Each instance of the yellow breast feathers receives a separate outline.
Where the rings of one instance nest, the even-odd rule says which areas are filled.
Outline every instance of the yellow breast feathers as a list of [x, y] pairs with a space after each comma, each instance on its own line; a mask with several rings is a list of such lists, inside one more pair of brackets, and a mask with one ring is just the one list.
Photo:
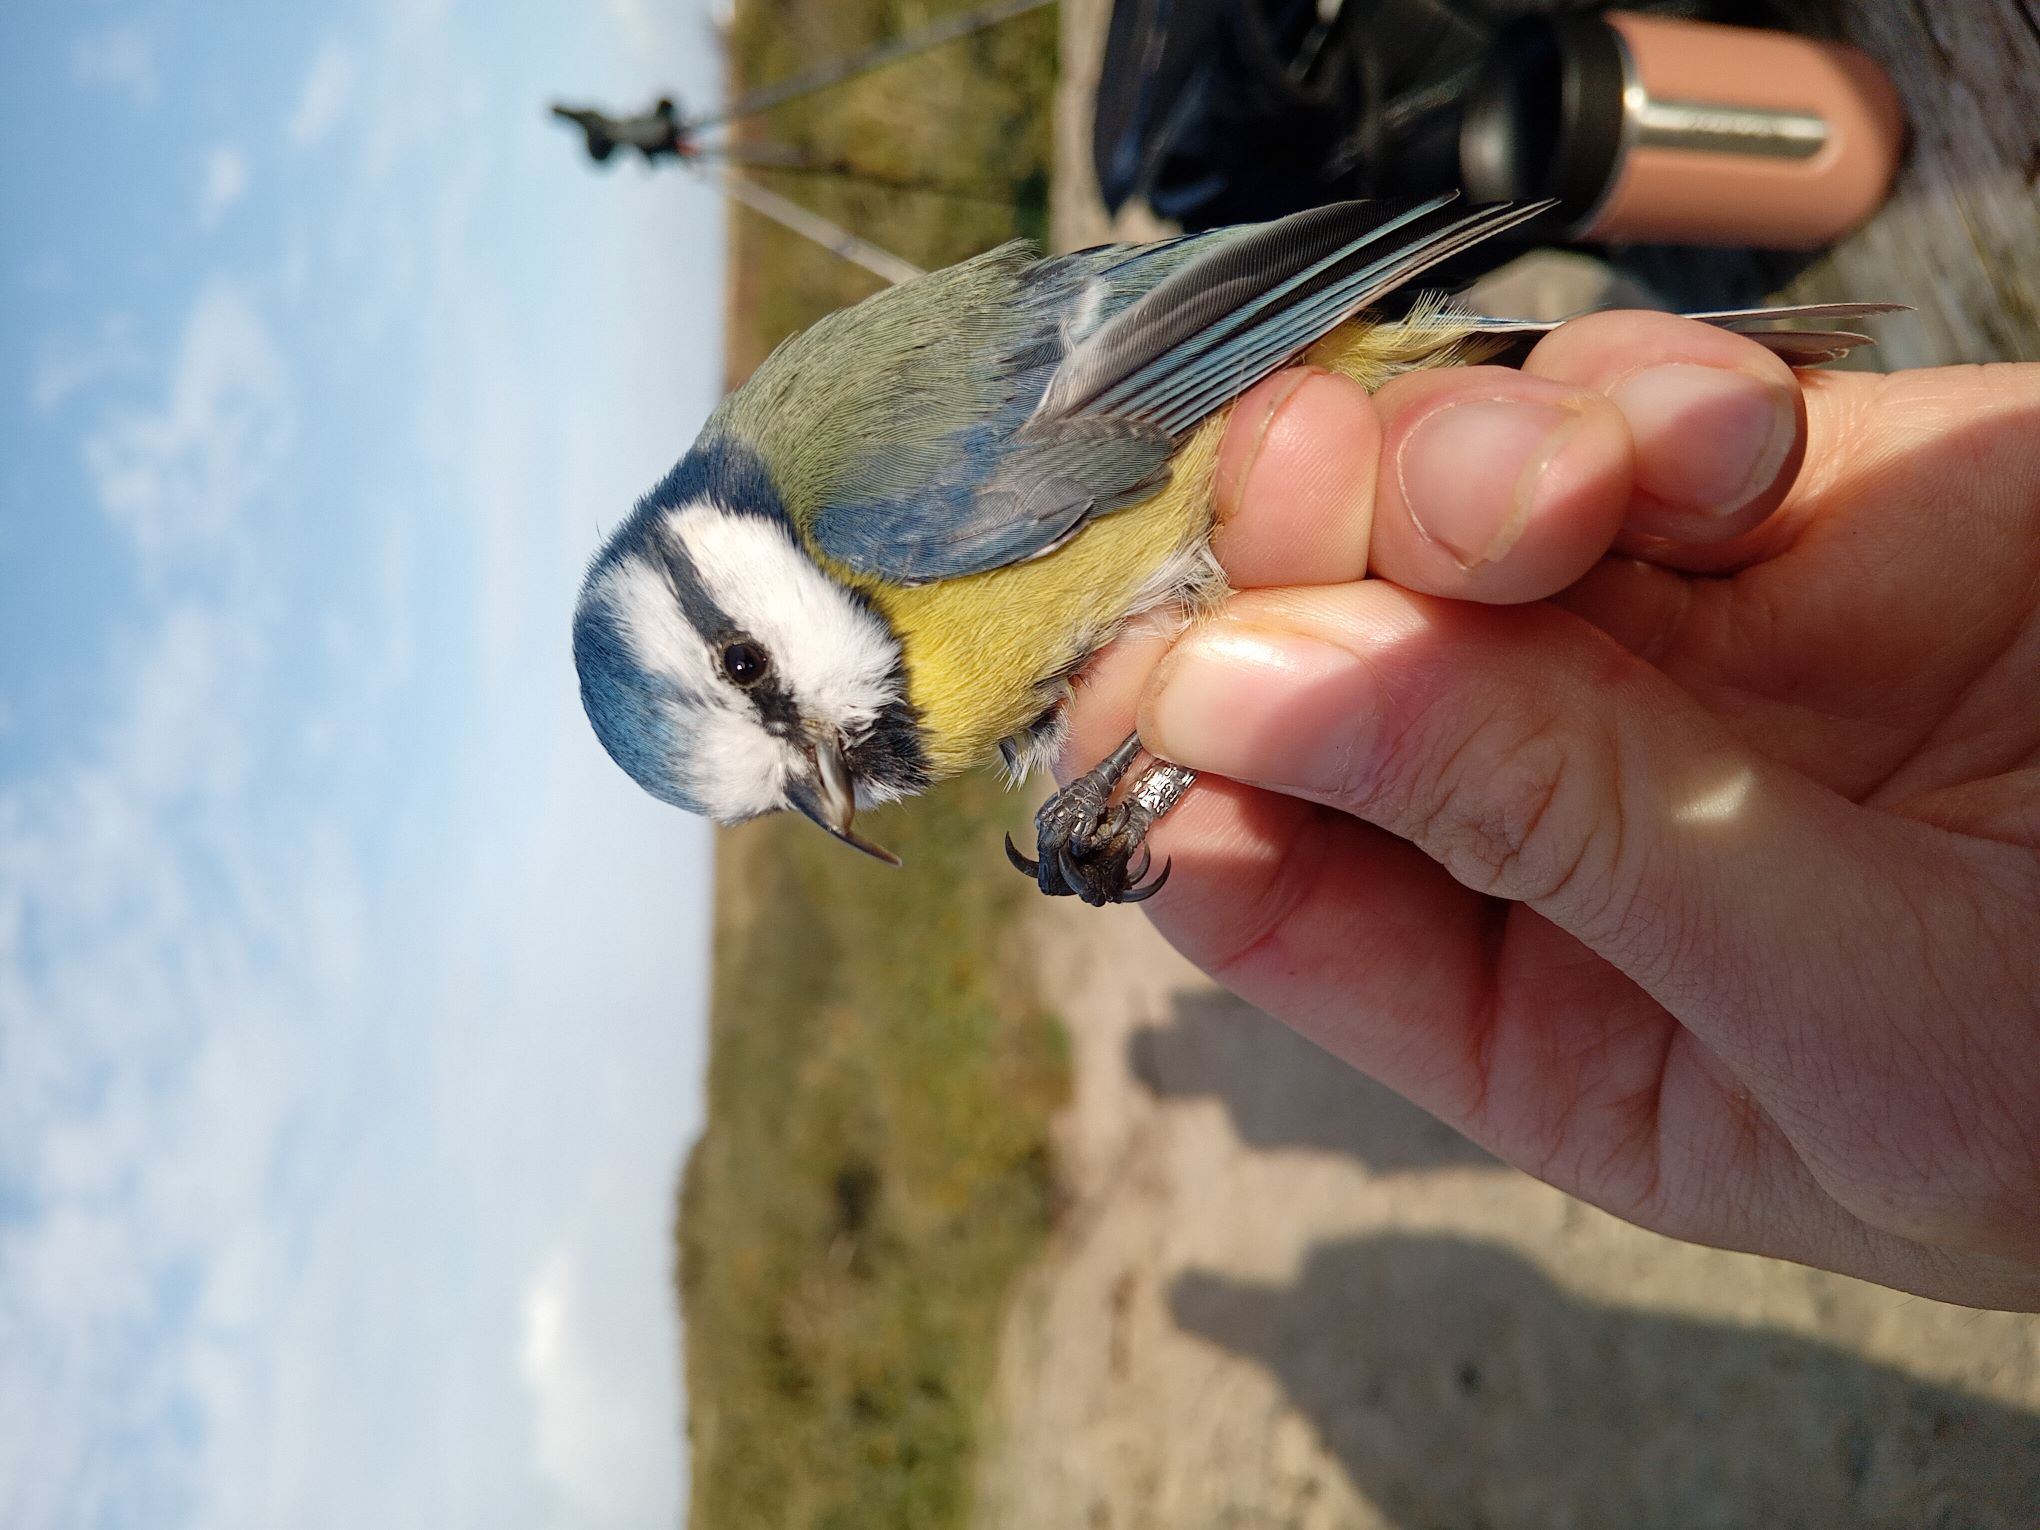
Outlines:
[[1001, 741], [1030, 727], [1060, 698], [1065, 678], [1141, 609], [1182, 599], [1170, 570], [1182, 569], [1186, 584], [1200, 562], [1212, 517], [1212, 479], [1223, 415], [1202, 422], [1173, 457], [1167, 485], [1147, 500], [1092, 521], [1050, 554], [974, 575], [910, 588], [865, 587], [904, 644], [909, 700], [922, 715], [922, 742], [933, 774], [945, 776], [987, 759]]
[[[1098, 518], [1048, 555], [967, 577], [902, 589], [857, 581], [893, 626], [904, 647], [910, 701], [920, 713], [930, 770], [940, 778], [986, 760], [1001, 741], [1026, 730], [1062, 697], [1065, 679], [1131, 618], [1157, 606], [1200, 604], [1223, 595], [1223, 582], [1205, 552], [1214, 511], [1213, 478], [1229, 405], [1203, 420], [1177, 449], [1166, 486], [1146, 501]], [[1434, 311], [1413, 323], [1381, 325], [1365, 320], [1345, 325], [1310, 348], [1306, 362], [1353, 378], [1370, 389], [1403, 371], [1462, 360], [1467, 334]]]

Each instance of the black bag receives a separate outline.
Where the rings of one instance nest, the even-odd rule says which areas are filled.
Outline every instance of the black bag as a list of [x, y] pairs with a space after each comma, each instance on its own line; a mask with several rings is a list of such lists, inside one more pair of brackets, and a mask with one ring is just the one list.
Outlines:
[[[1592, 8], [1576, 0], [1259, 0], [1115, 0], [1094, 109], [1093, 158], [1108, 210], [1140, 196], [1161, 216], [1192, 230], [1273, 217], [1329, 201], [1367, 196], [1429, 196], [1459, 189], [1462, 107], [1503, 27], [1528, 15]], [[1740, 20], [1753, 6], [1740, 0], [1629, 0], [1629, 9]]]

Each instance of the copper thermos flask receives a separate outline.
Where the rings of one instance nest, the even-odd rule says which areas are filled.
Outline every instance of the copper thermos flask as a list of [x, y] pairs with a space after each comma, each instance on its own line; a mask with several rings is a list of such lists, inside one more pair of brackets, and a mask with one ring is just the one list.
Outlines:
[[1467, 192], [1479, 200], [1557, 198], [1549, 225], [1559, 238], [1602, 243], [1660, 242], [1800, 250], [1827, 244], [1865, 220], [1883, 199], [1896, 172], [1904, 126], [1893, 86], [1873, 61], [1849, 46], [1786, 34], [1618, 12], [1528, 20], [1506, 28], [1469, 96], [1459, 138], [1460, 170]]

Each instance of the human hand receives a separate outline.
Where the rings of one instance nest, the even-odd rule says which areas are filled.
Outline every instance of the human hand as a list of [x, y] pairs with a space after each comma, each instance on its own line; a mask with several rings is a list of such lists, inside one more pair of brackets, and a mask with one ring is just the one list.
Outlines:
[[1236, 409], [1220, 464], [1220, 553], [1240, 595], [1172, 647], [1159, 635], [1124, 638], [1089, 674], [1073, 711], [1072, 761], [1099, 758], [1135, 719], [1152, 752], [1210, 773], [1152, 837], [1175, 870], [1148, 913], [1176, 946], [1216, 979], [1524, 1169], [1634, 1222], [1678, 1237], [1794, 1259], [1952, 1301], [2040, 1309], [2040, 365], [1797, 377], [1752, 341], [1667, 316], [1626, 313], [1581, 318], [1541, 342], [1521, 373], [1491, 367], [1420, 373], [1367, 396], [1343, 379], [1291, 371], [1259, 385]]

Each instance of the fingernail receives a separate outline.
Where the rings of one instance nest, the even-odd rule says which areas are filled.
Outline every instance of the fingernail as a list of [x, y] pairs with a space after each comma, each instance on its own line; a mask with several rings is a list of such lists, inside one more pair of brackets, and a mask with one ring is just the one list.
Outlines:
[[1662, 504], [1699, 515], [1724, 515], [1742, 508], [1768, 487], [1780, 471], [1797, 435], [1796, 411], [1785, 389], [1744, 373], [1687, 363], [1669, 363], [1642, 370], [1618, 383], [1608, 395], [1627, 420], [1638, 447], [1638, 487]]
[[1553, 405], [1510, 400], [1474, 400], [1447, 405], [1420, 421], [1403, 439], [1396, 456], [1398, 483], [1411, 518], [1425, 537], [1445, 548], [1462, 567], [1470, 568], [1499, 559], [1513, 546], [1533, 513], [1550, 466], [1582, 423], [1579, 414]]
[[1158, 672], [1141, 711], [1141, 733], [1150, 750], [1177, 763], [1250, 783], [1332, 794], [1352, 779], [1355, 760], [1371, 733], [1377, 692], [1370, 669], [1347, 649], [1307, 637], [1219, 620], [1184, 638]]
[[1251, 433], [1247, 447], [1238, 458], [1238, 466], [1220, 475], [1217, 492], [1217, 513], [1220, 520], [1230, 519], [1242, 502], [1271, 428], [1288, 403], [1309, 383], [1328, 374], [1322, 368], [1300, 367], [1285, 371], [1269, 384], [1264, 395], [1244, 400], [1241, 418], [1228, 423], [1228, 432], [1245, 430]]

